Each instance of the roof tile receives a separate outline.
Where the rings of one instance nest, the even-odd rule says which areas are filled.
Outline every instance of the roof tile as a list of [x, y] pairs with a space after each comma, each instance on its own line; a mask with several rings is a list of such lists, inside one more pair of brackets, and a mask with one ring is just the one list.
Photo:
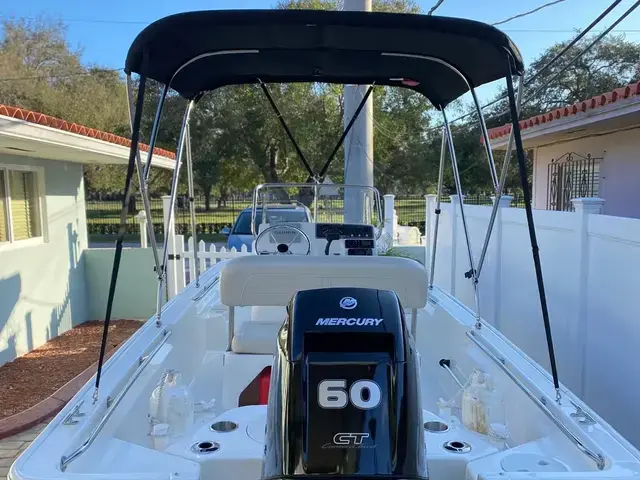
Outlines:
[[[65, 131], [97, 139], [118, 145], [130, 147], [131, 143], [130, 139], [116, 135], [112, 133], [90, 128], [74, 123], [69, 124], [67, 121], [40, 113], [16, 107], [0, 104], [0, 115], [1, 115]], [[160, 155], [167, 158], [175, 159], [175, 153], [170, 151], [158, 148], [154, 148], [154, 154]], [[149, 146], [145, 144], [140, 144], [140, 150], [145, 151], [149, 151]]]
[[[524, 129], [570, 116], [578, 113], [597, 108], [634, 96], [640, 95], [640, 82], [636, 82], [625, 86], [617, 88], [610, 92], [606, 92], [588, 99], [542, 114], [526, 119], [520, 121], [520, 128]], [[493, 128], [488, 131], [490, 139], [498, 139], [511, 133], [511, 124], [506, 124], [501, 126]]]

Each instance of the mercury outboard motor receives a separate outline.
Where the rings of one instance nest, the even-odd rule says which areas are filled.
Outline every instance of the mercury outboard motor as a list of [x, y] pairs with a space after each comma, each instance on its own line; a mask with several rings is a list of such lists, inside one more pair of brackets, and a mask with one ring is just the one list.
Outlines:
[[405, 322], [404, 312], [396, 293], [389, 291], [364, 288], [327, 288], [297, 292], [288, 306], [288, 315], [278, 335], [278, 350], [270, 383], [262, 480], [315, 478], [320, 479], [336, 475], [356, 479], [387, 477], [395, 479], [427, 479], [427, 472], [416, 352]]

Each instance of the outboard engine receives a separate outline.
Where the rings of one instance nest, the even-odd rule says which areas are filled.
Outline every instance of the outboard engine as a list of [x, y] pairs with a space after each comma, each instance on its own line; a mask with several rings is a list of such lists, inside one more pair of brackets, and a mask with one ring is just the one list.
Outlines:
[[288, 315], [278, 335], [278, 352], [272, 374], [269, 395], [262, 480], [289, 479], [311, 476], [315, 479], [337, 475], [353, 478], [385, 477], [397, 479], [426, 479], [427, 472], [416, 352], [405, 322], [404, 312], [396, 294], [391, 291], [362, 288], [327, 288], [297, 292], [288, 306]]

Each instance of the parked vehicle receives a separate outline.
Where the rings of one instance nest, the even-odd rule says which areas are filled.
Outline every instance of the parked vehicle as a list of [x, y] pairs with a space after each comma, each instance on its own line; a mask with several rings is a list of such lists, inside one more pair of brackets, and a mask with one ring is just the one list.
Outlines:
[[[222, 230], [221, 234], [228, 235], [227, 248], [231, 248], [235, 247], [238, 252], [242, 247], [242, 245], [246, 245], [248, 251], [251, 251], [252, 246], [252, 242], [254, 238], [251, 231], [251, 207], [248, 207], [240, 213], [231, 229], [227, 228]], [[299, 205], [289, 205], [269, 206], [267, 212], [267, 218], [266, 222], [271, 225], [278, 224], [294, 224], [304, 222], [312, 222], [311, 213], [308, 208], [301, 204]], [[256, 231], [258, 231], [258, 227], [262, 221], [262, 210], [256, 211]]]

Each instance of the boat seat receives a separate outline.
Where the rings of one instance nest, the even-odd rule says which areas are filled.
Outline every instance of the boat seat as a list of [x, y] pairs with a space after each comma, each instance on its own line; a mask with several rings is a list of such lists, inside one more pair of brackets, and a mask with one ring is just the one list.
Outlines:
[[236, 330], [231, 343], [231, 349], [234, 353], [253, 354], [266, 354], [275, 355], [277, 351], [277, 340], [278, 332], [283, 322], [265, 321], [260, 321], [256, 322], [248, 321], [241, 324]]
[[397, 294], [404, 308], [411, 309], [421, 309], [426, 305], [428, 289], [428, 276], [425, 268], [415, 260], [399, 257], [375, 256], [371, 257], [357, 256], [345, 256], [247, 255], [228, 260], [225, 264], [220, 276], [220, 298], [222, 303], [230, 307], [255, 306], [286, 306], [297, 291], [309, 289], [339, 287], [359, 287], [392, 290]]

